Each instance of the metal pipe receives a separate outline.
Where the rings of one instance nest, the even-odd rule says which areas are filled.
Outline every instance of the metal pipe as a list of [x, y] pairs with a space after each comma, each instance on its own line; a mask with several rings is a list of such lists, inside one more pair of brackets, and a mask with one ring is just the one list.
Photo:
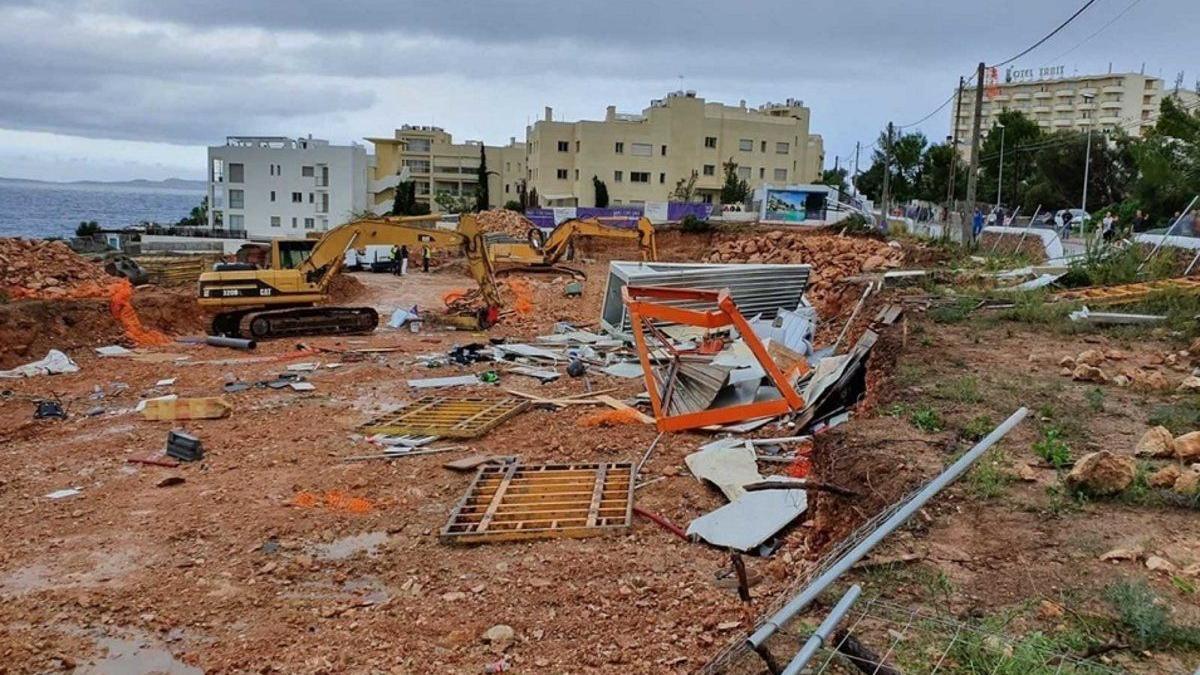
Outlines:
[[213, 346], [232, 348], [239, 349], [252, 350], [256, 348], [256, 341], [249, 339], [235, 338], [220, 336], [214, 336], [210, 335], [205, 337], [205, 344]]
[[1028, 409], [1022, 406], [958, 460], [922, 488], [914, 497], [784, 606], [767, 620], [746, 639], [749, 645], [756, 650], [777, 630], [805, 608], [843, 573], [860, 560], [883, 539], [898, 528], [937, 494], [967, 471], [989, 448], [1003, 437], [1027, 415]]
[[1180, 216], [1172, 224], [1161, 236], [1159, 241], [1155, 245], [1152, 250], [1147, 256], [1139, 265], [1136, 271], [1140, 273], [1144, 265], [1159, 251], [1167, 236], [1172, 236], [1172, 231], [1183, 219], [1190, 212], [1200, 195], [1193, 197], [1187, 208], [1180, 212]]
[[861, 587], [855, 584], [845, 593], [792, 660], [783, 671], [782, 675], [798, 675], [822, 646], [861, 594]]

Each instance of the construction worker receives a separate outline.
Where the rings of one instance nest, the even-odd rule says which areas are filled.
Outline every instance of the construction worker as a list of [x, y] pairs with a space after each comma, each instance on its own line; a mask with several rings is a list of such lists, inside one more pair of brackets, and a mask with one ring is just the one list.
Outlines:
[[428, 273], [429, 271], [429, 266], [431, 255], [431, 248], [427, 244], [422, 247], [422, 252], [423, 272]]
[[401, 275], [401, 261], [402, 251], [400, 247], [394, 245], [391, 249], [391, 256], [393, 264], [392, 273], [397, 276]]
[[406, 276], [410, 253], [406, 244], [400, 246], [399, 274], [402, 276]]

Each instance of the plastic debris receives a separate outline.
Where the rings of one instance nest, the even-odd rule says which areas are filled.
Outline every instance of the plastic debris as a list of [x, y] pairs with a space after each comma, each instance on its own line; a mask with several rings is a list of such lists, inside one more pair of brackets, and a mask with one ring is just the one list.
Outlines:
[[80, 370], [77, 364], [64, 353], [58, 350], [51, 349], [45, 358], [10, 370], [0, 371], [0, 378], [17, 379], [42, 375], [73, 373]]

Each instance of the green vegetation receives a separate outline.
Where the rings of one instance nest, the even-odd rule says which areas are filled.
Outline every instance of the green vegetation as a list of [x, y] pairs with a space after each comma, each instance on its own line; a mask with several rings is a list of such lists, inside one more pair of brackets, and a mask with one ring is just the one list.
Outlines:
[[606, 184], [605, 182], [594, 175], [592, 180], [594, 189], [595, 206], [598, 208], [607, 208], [609, 204], [610, 199]]
[[970, 420], [963, 427], [960, 433], [961, 437], [972, 442], [976, 442], [980, 440], [994, 429], [996, 425], [993, 420], [989, 415], [978, 415]]
[[1120, 629], [1138, 649], [1178, 649], [1189, 650], [1200, 649], [1200, 628], [1175, 625], [1170, 619], [1166, 606], [1160, 602], [1144, 580], [1132, 581], [1121, 581], [1109, 587], [1105, 593], [1105, 598], [1117, 614]]
[[1152, 409], [1146, 422], [1152, 426], [1164, 426], [1175, 435], [1187, 433], [1200, 428], [1200, 396], [1193, 395], [1184, 400], [1156, 406]]
[[680, 222], [680, 228], [682, 232], [694, 233], [705, 232], [710, 229], [710, 225], [709, 221], [700, 219], [691, 214], [687, 214]]
[[731, 156], [728, 161], [723, 164], [724, 174], [724, 183], [720, 192], [720, 200], [722, 204], [739, 204], [745, 202], [751, 194], [751, 188], [746, 180], [739, 178], [737, 173], [738, 165]]
[[1104, 390], [1099, 387], [1094, 387], [1085, 393], [1085, 399], [1090, 410], [1098, 413], [1103, 412], [1104, 408], [1105, 394]]
[[958, 297], [948, 304], [942, 304], [929, 310], [929, 317], [936, 323], [950, 324], [964, 322], [979, 304], [979, 299], [971, 297]]
[[504, 204], [503, 208], [507, 210], [518, 212], [523, 212], [524, 209], [520, 201], [515, 200], [509, 200]]
[[910, 413], [908, 417], [910, 423], [917, 428], [927, 433], [935, 433], [941, 431], [944, 427], [943, 422], [938, 412], [929, 406], [922, 405], [914, 408]]
[[75, 233], [77, 237], [84, 238], [90, 237], [100, 231], [100, 227], [97, 221], [81, 221], [77, 227]]
[[965, 404], [979, 403], [984, 399], [980, 393], [978, 379], [970, 375], [940, 381], [934, 386], [933, 397]]
[[1062, 439], [1062, 432], [1058, 427], [1049, 426], [1042, 431], [1042, 438], [1033, 445], [1034, 453], [1060, 470], [1071, 462], [1071, 449]]
[[1001, 496], [1013, 481], [1013, 477], [1007, 470], [1007, 458], [998, 451], [993, 450], [989, 452], [977, 462], [966, 477], [966, 485], [969, 493], [979, 499], [988, 500]]
[[477, 182], [475, 190], [475, 199], [474, 210], [477, 212], [488, 210], [490, 203], [489, 178], [489, 172], [486, 161], [485, 145], [480, 144], [480, 162], [477, 171]]

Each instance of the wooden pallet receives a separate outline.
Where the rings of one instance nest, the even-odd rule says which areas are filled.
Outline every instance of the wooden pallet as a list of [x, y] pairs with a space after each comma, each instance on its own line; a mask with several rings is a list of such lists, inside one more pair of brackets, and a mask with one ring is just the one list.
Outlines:
[[461, 439], [478, 437], [513, 416], [523, 411], [528, 405], [528, 401], [516, 397], [496, 398], [436, 396], [426, 396], [400, 409], [362, 425], [359, 430], [365, 434], [410, 435], [429, 435]]
[[1051, 301], [1081, 301], [1091, 305], [1115, 304], [1139, 301], [1144, 299], [1155, 292], [1171, 290], [1192, 294], [1200, 293], [1200, 278], [1192, 277], [1184, 277], [1140, 283], [1106, 286], [1087, 287], [1061, 291], [1050, 296]]
[[632, 462], [605, 463], [521, 465], [516, 463], [484, 466], [480, 469], [466, 493], [456, 506], [440, 535], [444, 543], [483, 543], [544, 538], [596, 536], [627, 528], [631, 525], [633, 499]]

